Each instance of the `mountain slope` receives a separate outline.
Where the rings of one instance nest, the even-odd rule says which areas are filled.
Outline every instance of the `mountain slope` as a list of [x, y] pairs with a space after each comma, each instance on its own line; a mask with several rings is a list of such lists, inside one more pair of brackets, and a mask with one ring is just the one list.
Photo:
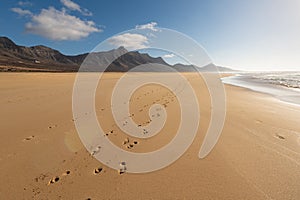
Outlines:
[[[109, 51], [87, 53], [73, 56], [65, 55], [54, 49], [42, 45], [29, 47], [16, 45], [13, 41], [6, 37], [0, 37], [0, 71], [38, 71], [61, 72], [75, 72], [79, 70], [80, 66], [87, 57], [88, 55], [88, 59], [84, 63], [85, 66], [89, 66], [87, 71], [99, 71], [122, 72], [126, 72], [139, 65], [149, 63], [156, 63], [166, 65], [173, 68], [178, 71], [184, 72], [195, 71], [195, 67], [190, 65], [177, 64], [172, 66], [167, 63], [160, 57], [154, 58], [147, 54], [136, 52], [138, 51], [128, 52], [123, 46]], [[150, 65], [153, 66], [149, 71], [160, 71], [155, 69], [155, 65]], [[208, 68], [197, 68], [201, 70], [209, 71]], [[110, 65], [109, 60], [114, 60]], [[106, 70], [104, 69], [108, 66]]]
[[18, 67], [20, 67], [26, 71], [24, 68], [28, 68], [29, 72], [31, 68], [36, 69], [46, 70], [53, 71], [61, 71], [68, 70], [72, 71], [76, 70], [77, 63], [75, 63], [64, 55], [59, 52], [59, 51], [52, 49], [48, 47], [39, 45], [40, 46], [26, 47], [17, 45], [7, 37], [0, 37], [0, 65]]

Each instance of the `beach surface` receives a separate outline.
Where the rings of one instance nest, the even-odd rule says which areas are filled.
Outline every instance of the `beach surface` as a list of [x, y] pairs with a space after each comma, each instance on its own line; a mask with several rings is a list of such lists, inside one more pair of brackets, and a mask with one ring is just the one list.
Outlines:
[[[197, 157], [210, 122], [211, 112], [210, 95], [201, 77], [193, 73], [183, 74], [194, 88], [201, 112], [199, 127], [195, 140], [182, 157], [168, 167], [154, 172], [142, 174], [119, 173], [96, 160], [85, 148], [80, 140], [74, 124], [75, 120], [72, 113], [72, 94], [76, 73], [0, 73], [0, 146], [0, 199], [164, 199], [300, 199], [300, 107], [283, 102], [269, 95], [230, 85], [225, 85], [227, 109], [224, 127], [220, 139], [211, 153], [202, 160]], [[107, 137], [116, 145], [129, 152], [147, 152], [157, 150], [170, 142], [176, 133], [180, 119], [180, 108], [175, 96], [166, 88], [153, 84], [140, 88], [133, 94], [130, 109], [135, 115], [131, 117], [137, 124], [146, 125], [149, 121], [148, 110], [152, 103], [165, 103], [168, 116], [165, 126], [159, 134], [147, 139], [134, 138], [123, 133], [115, 124], [110, 107], [110, 97], [115, 83], [123, 73], [105, 73], [97, 90], [95, 108], [99, 123], [108, 134]], [[133, 145], [128, 148], [128, 143]]]

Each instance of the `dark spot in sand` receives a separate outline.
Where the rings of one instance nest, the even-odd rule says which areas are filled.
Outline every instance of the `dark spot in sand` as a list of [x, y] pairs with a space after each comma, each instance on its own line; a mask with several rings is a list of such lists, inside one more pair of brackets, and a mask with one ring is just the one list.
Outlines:
[[57, 125], [52, 125], [54, 126], [49, 126], [48, 129], [51, 129], [57, 127]]
[[23, 138], [24, 141], [28, 141], [34, 138], [36, 136], [33, 135], [28, 137], [27, 136], [24, 140]]
[[278, 135], [277, 133], [276, 137], [280, 139], [285, 139], [285, 137], [281, 135]]
[[127, 138], [123, 141], [123, 145], [127, 144], [128, 142], [129, 144], [129, 138]]
[[94, 169], [94, 174], [98, 174], [104, 169], [101, 167], [97, 167], [99, 168]]
[[126, 164], [125, 162], [121, 162], [120, 165], [120, 170], [119, 168], [118, 172], [120, 175], [126, 172], [127, 169]]
[[53, 178], [49, 181], [48, 185], [49, 184], [52, 184], [57, 182], [61, 179], [57, 176]]

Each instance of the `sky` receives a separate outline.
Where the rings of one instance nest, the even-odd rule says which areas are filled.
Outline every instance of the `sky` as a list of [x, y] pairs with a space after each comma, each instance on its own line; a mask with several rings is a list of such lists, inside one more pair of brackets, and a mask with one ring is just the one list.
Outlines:
[[[142, 48], [147, 48], [147, 43], [151, 34], [145, 35], [123, 33], [130, 29], [156, 31], [159, 27], [176, 30], [192, 38], [202, 46], [215, 64], [242, 70], [258, 70], [262, 71], [273, 70], [300, 70], [300, 0], [294, 0], [169, 0], [127, 0], [54, 0], [50, 1], [28, 0], [0, 0], [0, 36], [7, 36], [17, 44], [26, 46], [43, 45], [56, 49], [65, 54], [72, 55], [88, 52], [95, 48], [99, 43], [107, 39], [116, 47], [122, 45], [129, 49]], [[168, 52], [160, 55], [169, 62], [176, 62], [173, 52]]]

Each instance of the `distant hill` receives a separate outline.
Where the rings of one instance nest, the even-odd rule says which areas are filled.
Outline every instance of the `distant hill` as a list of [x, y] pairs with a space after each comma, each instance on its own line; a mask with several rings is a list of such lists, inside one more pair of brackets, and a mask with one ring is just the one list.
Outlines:
[[212, 64], [209, 64], [209, 65], [202, 67], [200, 71], [205, 72], [215, 72], [228, 73], [237, 72], [237, 70], [234, 70], [230, 68], [226, 67], [216, 66]]
[[199, 67], [192, 65], [191, 65], [176, 64], [172, 66], [178, 71], [195, 72], [195, 71], [206, 72], [214, 72], [231, 73], [236, 72], [238, 71], [225, 67], [217, 66], [213, 64], [209, 64], [203, 67]]
[[[6, 37], [0, 37], [0, 71], [35, 71], [58, 72], [77, 72], [80, 66], [87, 56], [89, 56], [88, 61], [85, 61], [85, 65], [90, 66], [92, 71], [104, 71], [104, 66], [108, 65], [108, 60], [114, 60], [114, 62], [110, 64], [106, 71], [117, 72], [125, 72], [139, 65], [149, 63], [156, 63], [166, 65], [172, 67], [178, 71], [185, 72], [195, 71], [195, 66], [179, 64], [174, 65], [170, 65], [164, 61], [161, 57], [154, 58], [147, 54], [136, 52], [138, 51], [129, 52], [123, 47], [121, 47], [108, 51], [88, 53], [71, 56], [69, 55], [65, 55], [54, 49], [41, 45], [29, 47], [16, 45], [13, 41]], [[217, 69], [211, 65], [201, 68], [197, 68], [201, 71], [214, 71], [211, 69]], [[233, 71], [228, 68], [218, 67], [219, 71]], [[150, 65], [153, 66], [149, 71], [160, 71], [155, 69], [155, 65]]]

